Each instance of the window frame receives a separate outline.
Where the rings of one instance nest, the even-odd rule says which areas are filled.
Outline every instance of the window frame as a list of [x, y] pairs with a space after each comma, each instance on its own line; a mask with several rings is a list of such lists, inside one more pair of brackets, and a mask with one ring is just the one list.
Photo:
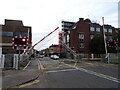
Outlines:
[[81, 43], [80, 41], [80, 48], [85, 48], [85, 43], [83, 42]]
[[112, 28], [109, 28], [108, 31], [110, 33], [112, 33]]
[[91, 32], [94, 32], [95, 31], [95, 27], [91, 26], [90, 29]]
[[2, 31], [2, 36], [5, 37], [12, 37], [13, 36], [13, 32], [10, 32]]

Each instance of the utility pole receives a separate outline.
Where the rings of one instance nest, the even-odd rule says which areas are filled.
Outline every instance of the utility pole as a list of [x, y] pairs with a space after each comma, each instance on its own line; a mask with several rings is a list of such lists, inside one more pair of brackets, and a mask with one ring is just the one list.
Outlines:
[[108, 64], [109, 62], [109, 55], [107, 51], [107, 46], [106, 39], [105, 32], [104, 28], [105, 30], [104, 25], [104, 17], [102, 17], [103, 25], [103, 30], [104, 40], [105, 48], [106, 56], [105, 59], [106, 57]]

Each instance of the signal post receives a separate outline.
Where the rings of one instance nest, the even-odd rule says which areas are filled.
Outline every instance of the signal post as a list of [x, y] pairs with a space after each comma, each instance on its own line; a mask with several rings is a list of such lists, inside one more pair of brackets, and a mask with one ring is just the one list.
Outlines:
[[27, 37], [17, 36], [13, 36], [12, 39], [12, 44], [13, 48], [17, 50], [18, 52], [18, 71], [20, 68], [20, 58], [21, 50], [23, 50], [27, 48], [28, 46], [28, 42], [29, 38]]

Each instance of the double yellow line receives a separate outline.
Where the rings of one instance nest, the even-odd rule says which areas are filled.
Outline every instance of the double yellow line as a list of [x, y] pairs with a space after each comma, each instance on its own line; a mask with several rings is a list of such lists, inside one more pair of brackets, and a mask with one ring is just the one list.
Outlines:
[[44, 70], [45, 68], [45, 66], [40, 62], [42, 61], [38, 60], [38, 69], [40, 70]]

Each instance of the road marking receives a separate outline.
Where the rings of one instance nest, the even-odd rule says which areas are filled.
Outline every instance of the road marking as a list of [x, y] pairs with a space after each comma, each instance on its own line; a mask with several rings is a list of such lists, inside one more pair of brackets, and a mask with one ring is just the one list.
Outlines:
[[11, 87], [8, 88], [21, 88], [25, 87], [30, 86], [32, 85], [40, 82], [40, 80], [34, 80], [34, 81], [20, 85]]
[[18, 88], [21, 88], [29, 86], [40, 82], [40, 80], [35, 80], [35, 81], [28, 83], [18, 86]]
[[40, 64], [38, 59], [38, 70], [40, 70]]
[[89, 65], [93, 65], [95, 64], [89, 63], [84, 63]]
[[50, 73], [59, 72], [63, 72], [76, 70], [78, 69], [65, 69], [63, 70], [58, 70], [50, 71], [46, 71], [46, 73]]
[[25, 70], [27, 68], [31, 61], [27, 62], [29, 63], [22, 69]]
[[41, 60], [38, 60], [40, 67], [41, 71], [42, 69], [46, 69], [45, 68], [40, 61]]
[[106, 79], [111, 80], [115, 82], [120, 83], [119, 80], [119, 79], [106, 75], [99, 73], [89, 70], [82, 68], [77, 68], [76, 66], [76, 69], [83, 71], [87, 73], [101, 77]]
[[67, 65], [67, 66], [76, 68], [78, 70], [91, 74], [99, 77], [104, 78], [108, 80], [114, 81], [115, 82], [120, 83], [120, 79], [115, 78], [110, 76], [99, 73], [89, 70], [83, 68], [79, 68], [72, 66], [68, 64], [66, 64], [62, 62], [62, 64]]

